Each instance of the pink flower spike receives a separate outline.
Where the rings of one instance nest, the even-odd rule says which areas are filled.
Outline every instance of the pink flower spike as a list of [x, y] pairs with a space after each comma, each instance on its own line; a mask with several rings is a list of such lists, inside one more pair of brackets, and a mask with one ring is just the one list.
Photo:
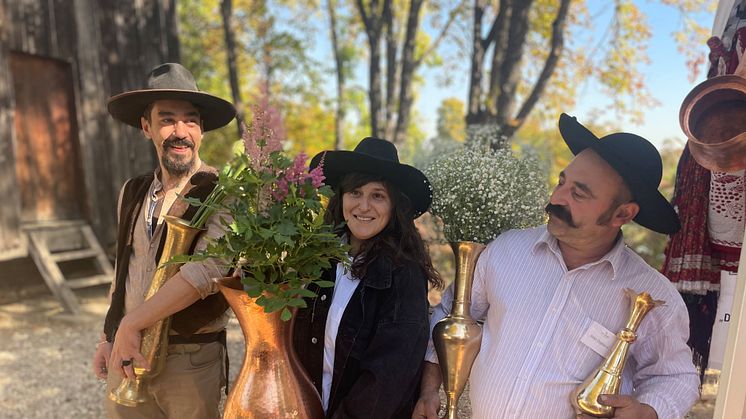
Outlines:
[[[324, 183], [325, 177], [323, 173], [323, 166], [320, 164], [309, 173], [313, 188], [320, 188]], [[322, 160], [323, 163], [323, 157]]]
[[275, 188], [272, 191], [272, 195], [276, 201], [281, 202], [287, 197], [289, 190], [289, 186], [287, 180], [283, 178], [278, 181]]
[[304, 182], [306, 177], [305, 175], [306, 167], [305, 162], [307, 159], [307, 155], [302, 152], [296, 156], [291, 167], [287, 170], [285, 178], [290, 182], [300, 184]]

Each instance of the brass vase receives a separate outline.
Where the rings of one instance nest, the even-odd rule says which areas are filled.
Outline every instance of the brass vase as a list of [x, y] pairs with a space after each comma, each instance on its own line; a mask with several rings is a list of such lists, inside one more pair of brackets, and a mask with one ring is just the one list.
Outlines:
[[625, 294], [631, 299], [631, 312], [626, 325], [617, 335], [617, 340], [607, 358], [571, 395], [571, 402], [578, 412], [595, 417], [614, 417], [615, 408], [600, 403], [597, 398], [603, 394], [617, 395], [620, 391], [623, 372], [630, 345], [637, 339], [636, 332], [642, 320], [650, 310], [666, 303], [660, 300], [655, 300], [646, 292], [636, 294], [632, 289], [625, 289]]
[[292, 334], [294, 318], [290, 321], [281, 321], [279, 312], [265, 313], [264, 308], [256, 304], [256, 299], [249, 297], [243, 288], [239, 278], [231, 277], [218, 280], [218, 287], [234, 312], [244, 335], [246, 350], [243, 363], [225, 403], [223, 419], [242, 418], [271, 419], [289, 418], [298, 419], [322, 419], [324, 414], [319, 395], [297, 357], [292, 344]]
[[[171, 316], [155, 323], [142, 331], [140, 352], [150, 365], [149, 370], [138, 364], [134, 365], [135, 380], [124, 378], [118, 387], [110, 392], [109, 399], [124, 406], [133, 407], [148, 401], [151, 397], [147, 389], [148, 382], [161, 372], [166, 360]], [[178, 217], [167, 215], [164, 219], [166, 226], [164, 246], [159, 261], [158, 268], [155, 272], [149, 288], [145, 297], [146, 300], [152, 297], [165, 283], [169, 279], [177, 273], [181, 264], [165, 264], [174, 256], [187, 254], [203, 229], [191, 227], [188, 222]]]
[[442, 373], [444, 390], [447, 396], [446, 419], [457, 419], [457, 403], [465, 387], [474, 361], [480, 349], [482, 334], [482, 329], [470, 315], [471, 295], [474, 271], [478, 257], [485, 248], [483, 244], [472, 242], [451, 242], [451, 246], [455, 255], [456, 271], [454, 286], [454, 298], [450, 314], [438, 322], [433, 329], [432, 336], [439, 361], [439, 365]]

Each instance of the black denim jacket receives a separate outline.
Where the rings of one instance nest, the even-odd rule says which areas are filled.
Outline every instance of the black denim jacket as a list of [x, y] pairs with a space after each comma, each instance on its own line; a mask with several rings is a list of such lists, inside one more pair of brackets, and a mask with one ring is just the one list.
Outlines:
[[[367, 273], [354, 292], [341, 319], [336, 341], [333, 376], [327, 418], [410, 418], [419, 393], [421, 370], [429, 336], [427, 280], [423, 271], [413, 264], [395, 267], [388, 258], [380, 257], [371, 263]], [[316, 289], [318, 297], [307, 300], [308, 308], [297, 310], [294, 327], [294, 348], [321, 395], [325, 325], [333, 293], [333, 288]], [[336, 265], [324, 272], [324, 280], [336, 281]]]

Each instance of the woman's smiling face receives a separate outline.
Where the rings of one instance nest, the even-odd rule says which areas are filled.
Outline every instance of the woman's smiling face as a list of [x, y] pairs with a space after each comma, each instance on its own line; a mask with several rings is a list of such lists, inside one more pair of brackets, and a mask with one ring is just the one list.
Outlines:
[[342, 206], [343, 216], [351, 233], [350, 242], [353, 248], [353, 254], [358, 250], [361, 243], [379, 234], [388, 224], [392, 215], [392, 202], [388, 190], [382, 182], [370, 182], [364, 185], [344, 193], [342, 197]]

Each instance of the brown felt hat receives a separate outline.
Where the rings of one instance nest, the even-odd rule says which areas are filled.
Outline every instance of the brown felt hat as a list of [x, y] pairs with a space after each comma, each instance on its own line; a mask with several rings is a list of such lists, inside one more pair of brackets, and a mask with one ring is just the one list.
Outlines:
[[107, 106], [109, 113], [116, 119], [135, 128], [141, 128], [140, 120], [147, 106], [157, 100], [182, 100], [190, 102], [199, 110], [203, 125], [203, 130], [208, 131], [216, 129], [226, 125], [234, 119], [236, 111], [233, 105], [229, 102], [216, 96], [200, 91], [192, 74], [179, 63], [164, 63], [153, 68], [149, 74], [145, 85], [142, 89], [120, 93], [109, 98]]

